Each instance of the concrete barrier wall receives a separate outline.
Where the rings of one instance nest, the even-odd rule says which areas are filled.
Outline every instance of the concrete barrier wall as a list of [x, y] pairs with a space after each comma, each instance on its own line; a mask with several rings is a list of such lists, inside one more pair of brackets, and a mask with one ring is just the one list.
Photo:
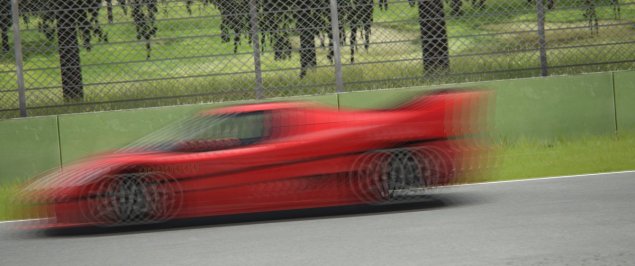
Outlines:
[[[538, 138], [561, 138], [589, 134], [613, 134], [617, 129], [635, 130], [635, 70], [615, 73], [600, 73], [581, 75], [497, 81], [428, 87], [418, 87], [388, 90], [356, 92], [333, 95], [270, 99], [266, 101], [297, 100], [308, 100], [342, 108], [387, 108], [408, 100], [423, 91], [442, 88], [488, 88], [497, 91], [494, 114], [494, 132], [497, 137], [514, 139], [519, 137]], [[104, 152], [122, 147], [143, 136], [177, 120], [188, 117], [199, 111], [234, 103], [206, 104], [64, 115], [0, 121], [0, 184], [26, 178], [92, 154]]]
[[626, 71], [622, 72], [614, 72], [614, 81], [615, 97], [617, 126], [618, 130], [635, 131], [635, 71]]
[[58, 130], [58, 121], [56, 116], [23, 119], [15, 119], [0, 121], [0, 185], [6, 184], [18, 180], [23, 180], [38, 174], [49, 169], [55, 168], [60, 166], [60, 152]]
[[340, 108], [386, 108], [405, 101], [426, 90], [445, 88], [480, 88], [493, 89], [496, 93], [494, 108], [494, 136], [511, 139], [520, 137], [533, 138], [559, 138], [585, 134], [607, 134], [615, 132], [616, 121], [614, 103], [612, 73], [598, 73], [582, 75], [509, 80], [471, 83], [430, 87], [417, 87], [401, 89], [368, 91], [340, 94]]

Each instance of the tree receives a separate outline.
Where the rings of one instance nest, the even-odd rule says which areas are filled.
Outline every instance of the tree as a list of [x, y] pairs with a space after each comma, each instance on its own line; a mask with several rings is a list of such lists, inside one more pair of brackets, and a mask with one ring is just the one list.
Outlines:
[[[599, 25], [598, 18], [596, 10], [596, 6], [599, 0], [584, 0], [582, 5], [583, 13], [582, 15], [587, 21], [592, 33], [594, 33], [594, 29], [596, 34], [599, 32]], [[620, 5], [619, 0], [609, 0], [609, 3], [612, 7], [614, 14], [614, 19], [620, 19], [621, 15], [621, 9]], [[545, 2], [548, 9], [551, 10], [556, 8], [556, 4], [555, 0], [541, 0]], [[531, 5], [535, 3], [535, 0], [527, 0], [527, 3]]]
[[[598, 18], [596, 10], [596, 0], [584, 0], [584, 11], [583, 16], [587, 21], [592, 33], [595, 29], [595, 34], [599, 34], [599, 25]], [[612, 5], [615, 19], [620, 19], [621, 15], [621, 10], [619, 0], [610, 0], [610, 5]]]
[[274, 51], [274, 60], [285, 60], [291, 58], [292, 46], [290, 39], [290, 29], [293, 22], [293, 13], [289, 10], [280, 11], [280, 7], [284, 5], [284, 0], [270, 0], [262, 2], [261, 18], [259, 28], [263, 33], [261, 37], [261, 46], [263, 50], [267, 45], [267, 36]]
[[[352, 0], [352, 8], [349, 9], [347, 22], [350, 28], [350, 35], [351, 63], [354, 63], [355, 59], [355, 52], [357, 48], [357, 32], [360, 31], [363, 38], [364, 48], [368, 50], [370, 43], [370, 36], [372, 32], [372, 28], [374, 4], [374, 0]], [[384, 3], [386, 8], [387, 10], [387, 3]]]
[[480, 9], [484, 9], [485, 7], [485, 1], [487, 0], [472, 0], [471, 3], [474, 8]]
[[[305, 77], [307, 69], [317, 66], [315, 38], [322, 34], [328, 35], [331, 43], [328, 58], [332, 59], [333, 38], [330, 25], [330, 12], [328, 0], [258, 0], [262, 47], [266, 46], [268, 40], [274, 50], [274, 59], [279, 60], [290, 59], [291, 53], [290, 31], [298, 34], [300, 38], [300, 77]], [[408, 0], [412, 6], [417, 5], [418, 9], [424, 67], [427, 73], [432, 74], [449, 68], [449, 51], [444, 12], [443, 0]], [[369, 48], [372, 30], [373, 14], [375, 4], [373, 0], [337, 0], [339, 18], [340, 40], [342, 44], [346, 42], [346, 29], [350, 29], [348, 38], [351, 49], [351, 62], [355, 63], [355, 53], [357, 49], [357, 33], [361, 32], [365, 50]], [[236, 52], [242, 35], [246, 35], [250, 29], [248, 11], [240, 9], [248, 5], [242, 0], [217, 0], [212, 3], [219, 9], [222, 17], [221, 28], [223, 38], [227, 42], [233, 35], [234, 45]], [[386, 10], [388, 6], [388, 1], [380, 1], [380, 8]], [[485, 0], [474, 0], [479, 3]]]
[[250, 27], [249, 0], [216, 0], [214, 3], [221, 13], [221, 23], [220, 27], [221, 31], [221, 37], [224, 43], [233, 40], [235, 54], [241, 41], [242, 35], [249, 35]]
[[443, 0], [418, 0], [418, 7], [420, 33], [424, 70], [426, 74], [434, 74], [438, 72], [447, 70], [449, 67], [449, 48], [444, 9]]
[[[93, 37], [97, 37], [101, 41], [108, 41], [108, 35], [102, 30], [99, 20], [99, 13], [102, 7], [102, 0], [21, 0], [19, 8], [24, 19], [28, 21], [29, 17], [34, 16], [39, 18], [37, 29], [52, 41], [56, 39], [60, 62], [63, 98], [69, 100], [78, 100], [84, 98], [83, 79], [81, 68], [80, 47], [91, 50]], [[127, 5], [132, 6], [132, 15], [137, 34], [137, 39], [142, 39], [146, 41], [147, 57], [149, 59], [151, 50], [150, 39], [156, 35], [157, 30], [155, 23], [157, 9], [157, 0], [117, 0], [121, 8], [127, 13]], [[3, 50], [9, 51], [7, 30], [11, 23], [11, 15], [5, 16], [5, 12], [0, 12], [0, 30], [2, 30]], [[112, 7], [112, 0], [106, 0], [109, 22], [113, 22]], [[4, 11], [6, 5], [9, 1], [0, 0], [0, 11]]]
[[[545, 2], [548, 9], [554, 9], [555, 7], [555, 0], [543, 0], [541, 1]], [[534, 0], [527, 0], [527, 3], [531, 5], [532, 4], [536, 1]]]
[[[322, 33], [331, 32], [324, 19], [329, 17], [328, 0], [315, 0], [311, 1], [297, 0], [258, 0], [259, 24], [262, 48], [265, 49], [268, 40], [274, 50], [274, 60], [285, 60], [291, 58], [291, 32], [297, 33], [300, 38], [300, 45], [299, 49], [301, 70], [300, 77], [304, 77], [308, 69], [317, 66], [317, 59], [315, 43], [315, 37]], [[249, 21], [249, 0], [217, 0], [212, 2], [219, 10], [221, 14], [221, 29], [223, 41], [228, 42], [233, 38], [234, 44], [234, 52], [236, 52], [243, 34], [248, 36], [251, 29]]]
[[82, 46], [88, 50], [91, 50], [91, 42], [94, 36], [98, 37], [101, 41], [107, 41], [107, 36], [102, 30], [99, 24], [98, 17], [101, 4], [101, 0], [22, 0], [19, 7], [21, 11], [21, 15], [27, 19], [31, 16], [39, 17], [38, 30], [45, 35], [47, 39], [52, 40], [57, 39], [57, 47], [60, 59], [60, 63], [63, 95], [64, 99], [83, 99], [84, 93], [81, 69], [80, 50], [80, 40]]
[[[293, 50], [290, 39], [294, 31], [300, 38], [300, 77], [304, 77], [307, 70], [317, 65], [315, 37], [327, 35], [330, 41], [330, 51], [327, 56], [331, 61], [333, 56], [333, 38], [330, 25], [329, 0], [257, 0], [261, 46], [264, 52], [267, 42], [273, 47], [275, 60], [289, 60]], [[407, 0], [412, 7], [417, 6], [423, 64], [426, 74], [432, 74], [449, 69], [449, 51], [444, 2], [450, 2], [452, 15], [462, 15], [463, 0]], [[361, 32], [365, 50], [369, 48], [375, 0], [337, 0], [339, 17], [340, 41], [343, 45], [347, 39], [346, 29], [350, 30], [348, 39], [350, 44], [351, 63], [355, 63], [355, 53], [357, 49], [357, 33]], [[200, 0], [204, 6], [212, 5], [219, 9], [221, 16], [221, 37], [224, 42], [233, 41], [234, 53], [236, 53], [243, 37], [251, 38], [250, 29], [249, 0]], [[151, 46], [151, 38], [156, 36], [158, 30], [155, 24], [158, 0], [117, 0], [126, 13], [126, 4], [132, 9], [131, 15], [135, 23], [138, 39], [146, 40], [147, 58], [150, 58]], [[585, 0], [585, 16], [591, 24], [594, 20], [597, 29], [597, 17], [595, 13], [595, 0]], [[476, 9], [484, 9], [486, 0], [471, 0], [472, 7]], [[388, 9], [388, 0], [379, 0], [379, 6], [383, 11]], [[619, 15], [619, 0], [610, 0], [618, 17]], [[549, 10], [555, 8], [555, 0], [540, 0], [545, 2]], [[191, 6], [195, 0], [184, 0], [188, 13], [192, 13]], [[112, 16], [111, 0], [106, 0], [110, 21]], [[530, 3], [536, 0], [526, 0]]]
[[131, 15], [135, 24], [136, 36], [137, 40], [144, 40], [146, 47], [146, 59], [149, 59], [151, 55], [151, 38], [156, 36], [158, 30], [156, 26], [156, 14], [158, 11], [158, 5], [157, 0], [127, 0], [126, 4], [130, 6], [131, 10]]
[[[452, 16], [462, 16], [463, 14], [462, 5], [463, 7], [463, 0], [446, 0], [446, 2], [450, 1], [451, 13]], [[485, 8], [485, 0], [471, 0], [471, 4], [473, 8], [477, 9], [481, 9]]]
[[12, 25], [11, 6], [11, 0], [0, 0], [0, 35], [2, 50], [4, 53], [9, 52], [10, 49], [8, 33]]
[[315, 38], [324, 27], [323, 27], [321, 15], [323, 16], [325, 12], [319, 11], [321, 1], [300, 1], [295, 1], [297, 11], [293, 12], [296, 26], [296, 29], [300, 36], [300, 49], [301, 77], [304, 77], [308, 68], [316, 67], [317, 61], [315, 42]]
[[449, 68], [450, 63], [449, 58], [449, 48], [444, 7], [444, 0], [408, 0], [411, 7], [417, 5], [418, 9], [418, 19], [420, 30], [420, 35], [423, 63], [425, 74], [430, 75], [445, 71]]
[[[69, 100], [78, 100], [84, 98], [83, 78], [81, 68], [80, 47], [91, 50], [93, 37], [97, 37], [101, 41], [108, 41], [108, 35], [102, 30], [99, 20], [99, 13], [102, 7], [102, 0], [20, 0], [20, 15], [27, 21], [32, 17], [39, 17], [37, 28], [50, 41], [57, 40], [57, 46], [60, 62], [63, 98]], [[146, 40], [147, 58], [150, 58], [150, 39], [156, 35], [157, 29], [155, 25], [155, 15], [158, 10], [157, 5], [157, 0], [117, 0], [121, 8], [127, 13], [127, 4], [133, 8], [131, 13], [135, 25], [138, 39]], [[11, 25], [10, 0], [0, 0], [0, 27], [2, 38], [2, 48], [5, 52], [9, 51], [8, 36], [8, 29]], [[109, 22], [113, 22], [112, 7], [112, 0], [106, 0]]]
[[[107, 36], [102, 30], [98, 20], [99, 12], [105, 2], [109, 22], [113, 21], [112, 0], [20, 0], [20, 8], [22, 17], [25, 21], [34, 16], [39, 18], [37, 28], [50, 40], [57, 40], [60, 59], [61, 75], [64, 99], [82, 99], [84, 94], [81, 68], [80, 47], [91, 50], [91, 41], [96, 37], [102, 41], [107, 41]], [[304, 77], [308, 69], [317, 66], [315, 37], [327, 35], [331, 41], [327, 57], [332, 60], [333, 54], [333, 38], [330, 25], [329, 0], [257, 0], [261, 43], [264, 50], [267, 43], [272, 46], [275, 60], [286, 60], [291, 58], [292, 53], [291, 36], [296, 35], [300, 36], [300, 77]], [[423, 64], [426, 73], [431, 74], [449, 69], [449, 52], [444, 3], [450, 3], [451, 15], [462, 15], [462, 0], [407, 0], [413, 8], [417, 6]], [[375, 0], [337, 0], [339, 17], [340, 40], [342, 44], [350, 42], [351, 63], [355, 63], [355, 54], [358, 48], [357, 34], [361, 32], [364, 49], [369, 49]], [[221, 37], [224, 42], [232, 41], [236, 52], [243, 36], [250, 38], [250, 26], [249, 0], [200, 0], [204, 6], [213, 5], [221, 12]], [[116, 0], [125, 13], [131, 15], [135, 25], [137, 39], [144, 41], [147, 49], [147, 58], [151, 58], [151, 39], [157, 35], [156, 17], [159, 0]], [[0, 0], [0, 38], [3, 52], [7, 52], [11, 49], [8, 34], [12, 23], [10, 0]], [[584, 16], [589, 22], [591, 28], [598, 28], [596, 9], [596, 0], [584, 0]], [[619, 0], [609, 0], [618, 19], [620, 10]], [[482, 9], [485, 5], [485, 0], [471, 0], [472, 7]], [[388, 10], [389, 0], [379, 0], [378, 4], [381, 10]], [[540, 0], [545, 2], [549, 9], [555, 8], [555, 0]], [[184, 0], [189, 14], [194, 0]], [[531, 4], [537, 0], [526, 0]]]
[[451, 15], [454, 16], [459, 16], [463, 15], [463, 13], [462, 6], [463, 4], [462, 0], [451, 0]]

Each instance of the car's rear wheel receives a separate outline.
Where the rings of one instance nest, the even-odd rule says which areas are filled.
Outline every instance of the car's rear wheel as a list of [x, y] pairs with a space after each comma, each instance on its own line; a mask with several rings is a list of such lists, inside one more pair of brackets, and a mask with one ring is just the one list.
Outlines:
[[108, 177], [97, 185], [90, 194], [89, 199], [89, 203], [86, 209], [85, 213], [88, 219], [95, 224], [111, 226], [162, 222], [172, 217], [179, 208], [181, 201], [180, 199], [181, 193], [177, 182], [165, 176], [154, 173], [126, 173]]
[[418, 152], [407, 149], [392, 149], [366, 153], [355, 162], [351, 174], [351, 181], [352, 189], [359, 199], [369, 203], [394, 203], [408, 200], [412, 200], [414, 196], [422, 194], [423, 190], [426, 186], [426, 181], [424, 177], [426, 167], [425, 160]]
[[409, 200], [421, 189], [425, 187], [425, 181], [423, 177], [423, 170], [422, 159], [418, 158], [417, 154], [405, 149], [391, 151], [382, 163], [381, 171], [381, 179], [378, 185], [384, 186], [379, 191], [384, 202], [397, 202]]
[[413, 153], [406, 150], [391, 152], [390, 157], [383, 168], [385, 170], [382, 174], [384, 181], [383, 183], [386, 188], [383, 192], [383, 196], [385, 200], [398, 200], [404, 196], [403, 192], [406, 192], [411, 189], [415, 189], [423, 187], [425, 183], [422, 173], [422, 167], [419, 159], [415, 157]]

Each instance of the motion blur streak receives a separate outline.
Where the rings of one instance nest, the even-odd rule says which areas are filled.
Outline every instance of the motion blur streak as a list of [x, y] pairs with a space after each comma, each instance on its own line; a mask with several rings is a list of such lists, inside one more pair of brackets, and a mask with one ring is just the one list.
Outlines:
[[487, 141], [489, 122], [491, 90], [445, 90], [428, 92], [392, 109], [378, 110], [340, 110], [302, 102], [278, 102], [233, 106], [201, 112], [196, 116], [158, 131], [114, 153], [91, 157], [58, 171], [53, 171], [31, 181], [24, 189], [23, 201], [33, 208], [33, 217], [48, 218], [32, 227], [49, 228], [86, 226], [116, 226], [154, 223], [183, 218], [361, 204], [390, 204], [423, 200], [431, 190], [458, 183], [470, 182], [470, 178], [487, 168], [490, 156]]

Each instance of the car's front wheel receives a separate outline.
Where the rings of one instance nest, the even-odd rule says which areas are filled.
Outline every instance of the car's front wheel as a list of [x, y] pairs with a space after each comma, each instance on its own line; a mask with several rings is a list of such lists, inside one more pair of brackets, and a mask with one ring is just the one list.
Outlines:
[[88, 203], [83, 214], [92, 222], [99, 225], [115, 226], [120, 225], [141, 224], [161, 222], [171, 218], [179, 208], [181, 201], [180, 199], [181, 193], [177, 182], [167, 177], [154, 173], [128, 173], [109, 176], [92, 189], [89, 195], [89, 205]]

